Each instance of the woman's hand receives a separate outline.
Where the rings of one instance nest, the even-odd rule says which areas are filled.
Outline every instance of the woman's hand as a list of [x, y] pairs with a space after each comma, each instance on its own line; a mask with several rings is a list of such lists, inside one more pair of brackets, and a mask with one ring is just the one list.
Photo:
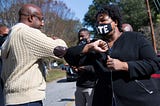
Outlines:
[[128, 71], [128, 66], [127, 62], [123, 62], [117, 59], [114, 59], [109, 56], [108, 57], [106, 65], [109, 66], [107, 67], [116, 71], [117, 69], [117, 71], [120, 70]]
[[107, 43], [105, 41], [101, 40], [97, 40], [97, 41], [87, 44], [86, 45], [83, 50], [82, 53], [86, 53], [90, 51], [102, 52], [106, 52], [108, 49]]

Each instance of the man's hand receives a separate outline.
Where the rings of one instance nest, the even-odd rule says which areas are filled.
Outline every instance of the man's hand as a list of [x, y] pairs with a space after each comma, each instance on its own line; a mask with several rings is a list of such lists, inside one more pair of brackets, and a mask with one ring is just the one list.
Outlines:
[[59, 46], [55, 47], [53, 52], [55, 56], [59, 57], [60, 58], [61, 58], [65, 55], [67, 51], [67, 47], [66, 47]]
[[101, 40], [97, 40], [97, 41], [87, 44], [86, 45], [83, 50], [82, 53], [86, 53], [90, 51], [102, 52], [106, 52], [108, 49], [107, 43], [105, 41]]

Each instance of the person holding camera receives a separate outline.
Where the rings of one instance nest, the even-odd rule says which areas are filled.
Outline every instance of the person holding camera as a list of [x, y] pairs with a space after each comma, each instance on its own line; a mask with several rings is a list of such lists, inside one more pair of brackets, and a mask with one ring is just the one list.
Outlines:
[[[63, 56], [63, 50], [65, 50], [67, 46], [65, 42], [61, 39], [57, 39], [53, 40], [52, 38], [48, 37], [43, 33], [39, 30], [44, 26], [44, 18], [41, 9], [37, 6], [33, 4], [24, 4], [20, 9], [18, 15], [19, 13], [19, 22], [11, 28], [11, 29], [8, 36], [9, 36], [5, 41], [2, 46], [2, 64], [3, 62], [2, 69], [2, 74], [1, 76], [4, 84], [4, 88], [5, 102], [6, 106], [43, 106], [42, 100], [45, 99], [45, 93], [46, 85], [44, 71], [43, 59], [48, 57], [57, 58]], [[59, 46], [64, 49], [59, 50], [59, 47]], [[57, 49], [58, 53], [55, 52]]]
[[77, 65], [80, 61], [82, 65], [89, 64], [93, 66], [96, 72], [98, 79], [94, 91], [93, 101], [92, 106], [160, 106], [160, 100], [159, 102], [160, 94], [160, 88], [157, 87], [159, 82], [155, 82], [152, 78], [151, 75], [155, 73], [160, 70], [160, 66], [158, 58], [151, 44], [142, 33], [136, 32], [122, 32], [122, 17], [120, 13], [120, 9], [115, 5], [103, 5], [97, 13], [95, 18], [96, 20], [97, 36], [101, 37], [102, 39], [97, 40], [91, 43], [79, 46], [70, 47], [67, 51], [65, 57], [66, 61], [70, 64]]
[[[96, 81], [96, 76], [95, 71], [92, 65], [86, 65], [82, 66], [80, 65], [76, 67], [75, 70], [77, 70], [78, 76], [77, 80], [76, 81], [75, 101], [75, 105], [78, 106], [92, 106], [92, 102], [94, 90], [94, 88]], [[79, 30], [78, 35], [78, 45], [82, 45], [90, 43], [90, 33], [88, 29], [84, 28], [83, 28]]]
[[[9, 28], [5, 25], [4, 24], [0, 24], [0, 49], [2, 45], [3, 44], [7, 37], [9, 32]], [[6, 106], [4, 105], [4, 101], [3, 88], [3, 83], [1, 77], [0, 80], [0, 99], [1, 103], [0, 101], [0, 106]], [[2, 66], [2, 60], [0, 56], [0, 74], [1, 76]]]

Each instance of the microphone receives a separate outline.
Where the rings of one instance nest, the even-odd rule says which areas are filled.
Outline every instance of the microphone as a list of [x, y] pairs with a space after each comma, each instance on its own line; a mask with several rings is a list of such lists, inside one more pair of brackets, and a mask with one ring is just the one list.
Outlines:
[[106, 42], [108, 47], [108, 50], [106, 52], [107, 55], [111, 56], [112, 50], [109, 45], [108, 42]]

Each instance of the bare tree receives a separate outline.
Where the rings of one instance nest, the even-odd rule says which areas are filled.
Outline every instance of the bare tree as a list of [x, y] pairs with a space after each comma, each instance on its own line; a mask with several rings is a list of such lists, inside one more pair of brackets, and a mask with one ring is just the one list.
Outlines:
[[81, 25], [79, 21], [77, 20], [73, 20], [74, 15], [68, 7], [62, 1], [54, 0], [1, 0], [0, 3], [0, 22], [5, 24], [9, 26], [10, 27], [17, 23], [18, 19], [18, 11], [22, 4], [29, 3], [35, 4], [41, 7], [45, 17], [45, 25], [43, 31], [49, 36], [53, 36], [51, 35], [57, 36], [63, 39], [70, 45], [74, 45], [76, 41], [77, 37], [77, 31], [80, 29]]
[[[74, 15], [68, 7], [62, 1], [56, 0], [0, 0], [0, 23], [2, 23], [7, 25], [10, 27], [14, 25], [14, 24], [18, 22], [18, 12], [22, 4], [30, 3], [38, 5], [42, 10], [44, 14], [43, 14], [45, 18], [45, 25], [42, 31], [46, 34], [51, 37], [54, 36], [56, 36], [65, 40], [68, 45], [68, 46], [75, 45], [77, 41], [77, 36], [78, 30], [82, 27], [81, 24], [79, 20], [73, 20]], [[51, 58], [49, 58], [45, 60], [49, 64], [53, 61]]]

